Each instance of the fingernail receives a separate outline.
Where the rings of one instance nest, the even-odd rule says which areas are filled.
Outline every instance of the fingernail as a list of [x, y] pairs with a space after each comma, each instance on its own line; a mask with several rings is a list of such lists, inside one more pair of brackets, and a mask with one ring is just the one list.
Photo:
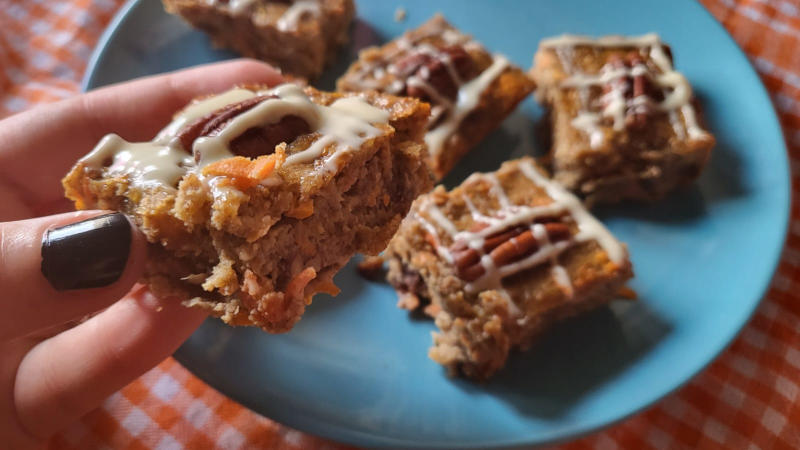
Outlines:
[[124, 271], [130, 251], [132, 236], [131, 224], [122, 213], [113, 213], [92, 218], [47, 231], [42, 240], [42, 258], [41, 269], [43, 274], [56, 290], [68, 290], [101, 287], [109, 285], [117, 281]]

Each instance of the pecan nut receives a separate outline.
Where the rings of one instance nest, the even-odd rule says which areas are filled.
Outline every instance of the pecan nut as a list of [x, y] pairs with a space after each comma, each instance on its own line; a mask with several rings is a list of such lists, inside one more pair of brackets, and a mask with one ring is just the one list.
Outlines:
[[[454, 243], [450, 249], [454, 259], [454, 264], [459, 277], [468, 282], [474, 281], [484, 275], [486, 270], [480, 259], [488, 254], [494, 266], [498, 267], [518, 261], [540, 250], [541, 244], [537, 239], [530, 227], [526, 226], [516, 226], [509, 229], [500, 231], [485, 238], [480, 252], [461, 241]], [[545, 229], [549, 242], [553, 243], [569, 239], [570, 235], [569, 227], [563, 223], [555, 221], [541, 223]]]
[[[615, 90], [620, 92], [626, 101], [625, 118], [625, 125], [635, 129], [640, 129], [644, 127], [648, 116], [654, 112], [653, 102], [660, 100], [661, 93], [654, 85], [647, 73], [636, 73], [616, 78], [602, 87], [604, 96], [601, 102], [604, 108], [608, 106], [607, 94]], [[645, 62], [637, 52], [631, 52], [623, 57], [619, 55], [612, 55], [607, 64], [611, 69], [630, 69], [644, 66]]]
[[[230, 151], [236, 155], [254, 158], [259, 156], [273, 153], [276, 146], [282, 142], [290, 142], [299, 136], [310, 132], [310, 125], [298, 116], [290, 115], [282, 118], [278, 122], [248, 129], [230, 142]], [[246, 99], [238, 103], [230, 104], [192, 121], [179, 130], [177, 137], [184, 149], [191, 151], [193, 142], [200, 137], [209, 137], [218, 135], [230, 121], [268, 99], [279, 98], [274, 95], [262, 95]], [[195, 159], [199, 161], [200, 155], [195, 153]]]
[[[413, 52], [393, 64], [391, 71], [399, 77], [405, 80], [405, 87], [404, 91], [406, 95], [419, 98], [429, 102], [436, 103], [436, 96], [432, 95], [422, 86], [407, 81], [412, 76], [419, 78], [436, 91], [437, 95], [454, 101], [457, 96], [460, 82], [467, 81], [475, 76], [475, 65], [469, 54], [461, 46], [448, 46], [437, 49], [438, 55], [420, 51]], [[454, 79], [452, 71], [454, 71], [459, 80]]]

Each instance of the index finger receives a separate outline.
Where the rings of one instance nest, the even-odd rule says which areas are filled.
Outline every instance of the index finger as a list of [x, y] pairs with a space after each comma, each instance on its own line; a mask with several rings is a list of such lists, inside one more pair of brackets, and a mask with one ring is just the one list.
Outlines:
[[130, 141], [148, 141], [169, 122], [173, 114], [197, 96], [225, 91], [235, 85], [251, 83], [274, 85], [284, 80], [279, 72], [268, 65], [251, 60], [238, 60], [207, 65], [114, 85], [56, 103], [35, 108], [0, 121], [0, 177], [17, 190], [27, 202], [38, 203], [51, 202], [63, 197], [60, 181], [77, 159], [89, 152], [105, 134], [113, 132]]

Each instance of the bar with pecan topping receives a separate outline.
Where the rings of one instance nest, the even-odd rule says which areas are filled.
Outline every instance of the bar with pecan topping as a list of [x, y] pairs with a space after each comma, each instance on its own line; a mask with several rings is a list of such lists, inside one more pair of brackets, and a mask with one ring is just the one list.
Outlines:
[[354, 253], [376, 254], [383, 250], [409, 209], [414, 198], [432, 187], [432, 176], [424, 161], [426, 153], [422, 138], [429, 111], [428, 105], [412, 98], [401, 98], [375, 93], [341, 95], [289, 84], [270, 89], [259, 87], [238, 88], [193, 102], [178, 114], [151, 142], [131, 143], [114, 134], [106, 136], [93, 151], [80, 160], [63, 180], [66, 193], [79, 209], [92, 208], [118, 210], [130, 216], [151, 243], [145, 281], [158, 296], [178, 296], [189, 306], [205, 309], [231, 325], [256, 325], [271, 333], [291, 330], [316, 292], [338, 293], [332, 278]]
[[474, 174], [450, 192], [440, 187], [416, 200], [411, 211], [390, 243], [386, 253], [389, 264], [388, 280], [398, 292], [399, 306], [408, 309], [421, 309], [434, 318], [438, 329], [429, 356], [453, 373], [484, 380], [503, 367], [511, 350], [528, 348], [543, 330], [564, 318], [606, 303], [616, 298], [632, 271], [625, 246], [617, 241], [603, 225], [588, 213], [577, 198], [546, 177], [531, 158], [506, 162], [496, 173]]
[[569, 35], [543, 40], [535, 57], [531, 74], [537, 83], [537, 97], [549, 107], [552, 132], [551, 162], [555, 179], [592, 203], [610, 203], [625, 199], [650, 201], [659, 199], [676, 188], [690, 184], [698, 177], [708, 160], [715, 141], [713, 136], [705, 129], [690, 85], [684, 76], [674, 69], [671, 50], [655, 33], [637, 37], [610, 36], [596, 39]]
[[533, 84], [526, 74], [502, 55], [489, 53], [483, 46], [458, 30], [438, 14], [421, 26], [382, 46], [365, 49], [359, 54], [359, 58], [337, 82], [339, 91], [352, 92], [372, 90], [420, 98], [433, 106], [425, 140], [430, 153], [429, 164], [437, 178], [441, 178], [472, 148], [497, 127], [533, 89]]
[[281, 69], [284, 73], [308, 79], [315, 79], [320, 75], [326, 65], [330, 64], [343, 44], [348, 41], [348, 30], [356, 11], [353, 0], [162, 0], [166, 10], [181, 17], [193, 26], [209, 34], [215, 45], [232, 49], [245, 56], [264, 60]]

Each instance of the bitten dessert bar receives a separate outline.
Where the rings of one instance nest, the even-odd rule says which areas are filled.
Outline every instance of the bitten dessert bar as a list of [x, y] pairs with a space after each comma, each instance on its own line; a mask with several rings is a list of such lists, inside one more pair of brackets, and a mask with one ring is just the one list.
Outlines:
[[375, 254], [383, 250], [417, 195], [430, 189], [433, 181], [424, 160], [426, 153], [422, 139], [430, 108], [419, 100], [372, 93], [341, 95], [288, 84], [272, 88], [258, 86], [239, 88], [192, 102], [151, 142], [131, 143], [114, 134], [106, 135], [93, 151], [79, 161], [63, 181], [66, 193], [79, 209], [92, 208], [118, 210], [130, 216], [152, 244], [144, 281], [160, 296], [178, 296], [187, 306], [202, 308], [232, 325], [255, 325], [271, 332], [286, 332], [296, 323], [316, 292], [338, 293], [332, 277], [356, 252]]

